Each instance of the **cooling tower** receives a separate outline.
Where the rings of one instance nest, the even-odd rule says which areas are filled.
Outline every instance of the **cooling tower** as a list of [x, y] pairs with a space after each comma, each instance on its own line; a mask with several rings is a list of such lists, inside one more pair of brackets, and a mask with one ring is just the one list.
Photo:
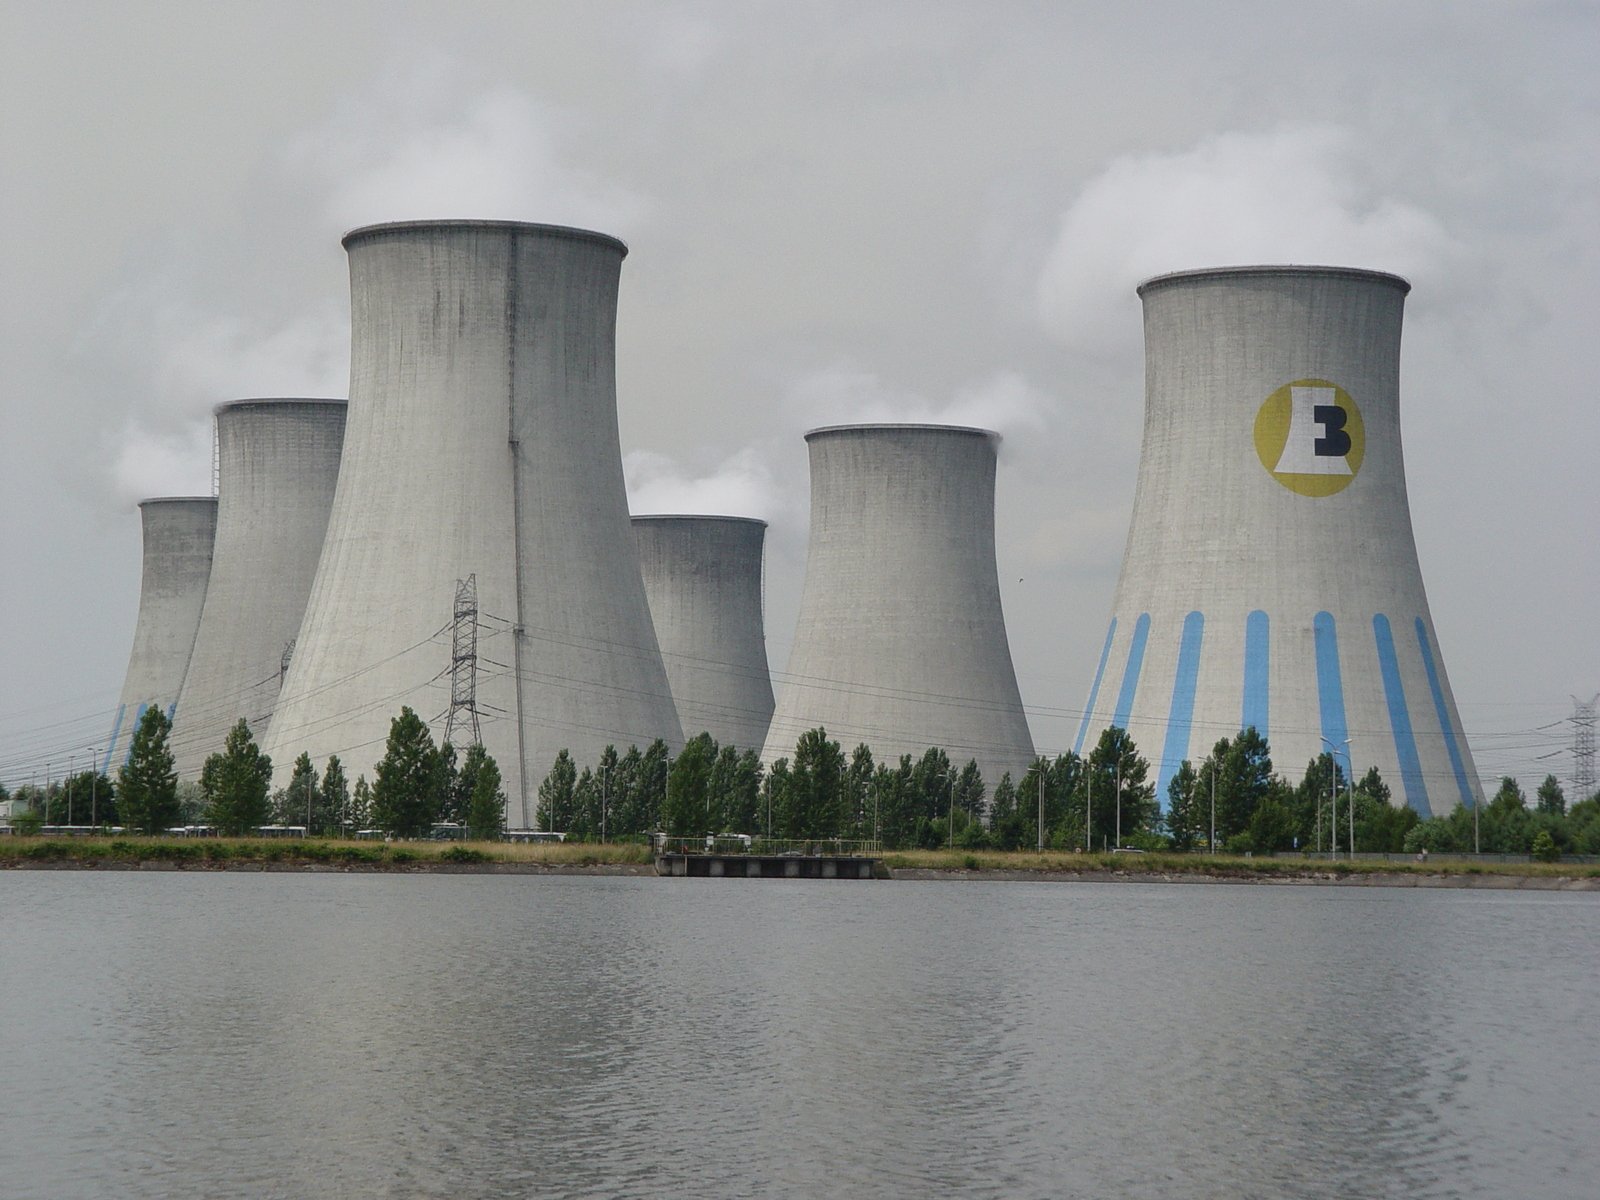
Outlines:
[[617, 424], [614, 361], [617, 290], [625, 245], [611, 237], [579, 230], [504, 222], [450, 221], [375, 225], [346, 235], [352, 290], [351, 408], [338, 490], [306, 618], [266, 744], [280, 772], [303, 750], [319, 761], [337, 752], [353, 772], [367, 772], [382, 755], [390, 721], [407, 704], [443, 735], [448, 706], [455, 581], [475, 574], [478, 614], [473, 696], [485, 745], [503, 770], [512, 826], [532, 826], [534, 791], [560, 749], [569, 748], [580, 764], [596, 761], [605, 745], [681, 739], [630, 533]]
[[218, 504], [214, 497], [152, 498], [139, 502], [143, 534], [143, 560], [140, 601], [132, 649], [119, 704], [101, 769], [111, 773], [125, 762], [137, 724], [148, 706], [159, 705], [172, 717], [188, 667], [203, 608], [212, 561]]
[[1335, 268], [1245, 267], [1166, 274], [1141, 285], [1145, 321], [1147, 394], [1142, 454], [1131, 526], [1111, 621], [1077, 738], [1078, 750], [1089, 749], [1108, 722], [1126, 728], [1157, 771], [1160, 800], [1181, 761], [1206, 757], [1216, 740], [1252, 725], [1269, 740], [1276, 769], [1293, 779], [1327, 748], [1358, 775], [1378, 766], [1396, 797], [1425, 816], [1475, 802], [1481, 793], [1425, 598], [1408, 508], [1398, 410], [1398, 374], [1405, 281], [1387, 273]]
[[170, 739], [179, 778], [197, 779], [208, 755], [221, 752], [229, 728], [242, 716], [259, 741], [264, 735], [301, 622], [320, 554], [338, 474], [346, 411], [346, 401], [323, 399], [249, 399], [221, 404], [215, 409], [219, 489], [215, 548], [204, 608]]
[[1018, 779], [1034, 756], [1006, 636], [995, 561], [994, 498], [998, 436], [986, 430], [932, 425], [854, 425], [816, 429], [807, 434], [811, 469], [810, 543], [794, 644], [763, 754], [765, 762], [792, 755], [800, 734], [820, 725], [848, 751], [865, 741], [880, 762], [942, 746], [957, 765], [975, 757], [991, 790], [1006, 770]]
[[632, 525], [648, 602], [677, 711], [687, 737], [708, 731], [719, 744], [761, 750], [774, 708], [763, 623], [762, 560], [766, 522], [749, 518], [721, 516], [654, 515], [633, 517]]

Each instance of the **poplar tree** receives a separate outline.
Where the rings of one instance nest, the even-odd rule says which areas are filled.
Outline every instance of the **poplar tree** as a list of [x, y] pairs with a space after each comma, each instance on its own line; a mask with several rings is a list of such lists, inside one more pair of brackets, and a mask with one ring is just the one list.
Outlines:
[[159, 833], [177, 822], [179, 813], [174, 757], [168, 744], [171, 723], [158, 706], [152, 705], [146, 708], [136, 727], [127, 761], [120, 770], [116, 787], [120, 812], [124, 825], [148, 834]]
[[224, 835], [236, 836], [253, 832], [270, 818], [269, 794], [272, 771], [271, 758], [259, 752], [245, 720], [241, 717], [229, 731], [222, 752], [209, 756], [202, 770], [200, 784], [210, 822]]
[[319, 817], [318, 828], [313, 832], [339, 833], [349, 819], [350, 795], [342, 765], [337, 755], [329, 757], [323, 774], [316, 811]]
[[469, 747], [461, 771], [462, 776], [472, 778], [472, 791], [466, 815], [468, 836], [475, 840], [499, 840], [504, 834], [506, 800], [502, 787], [501, 774], [495, 761], [479, 743]]
[[420, 837], [429, 833], [441, 810], [448, 781], [443, 757], [435, 745], [427, 725], [408, 705], [392, 720], [384, 758], [374, 768], [376, 781], [372, 789], [372, 815], [377, 826], [395, 837]]

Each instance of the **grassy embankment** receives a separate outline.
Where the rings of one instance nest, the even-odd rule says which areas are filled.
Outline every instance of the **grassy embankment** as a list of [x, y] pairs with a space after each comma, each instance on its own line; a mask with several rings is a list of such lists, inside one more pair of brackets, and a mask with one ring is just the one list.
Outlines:
[[890, 870], [917, 870], [1052, 874], [1193, 875], [1254, 879], [1410, 874], [1419, 876], [1488, 875], [1527, 877], [1600, 879], [1600, 865], [1549, 863], [1482, 863], [1431, 857], [1427, 862], [1374, 860], [1330, 861], [1290, 857], [1278, 858], [1166, 853], [1132, 854], [1085, 854], [1068, 852], [915, 850], [887, 852], [883, 860]]
[[0, 868], [43, 864], [116, 867], [149, 863], [199, 868], [320, 866], [370, 870], [426, 868], [433, 865], [514, 864], [555, 869], [607, 865], [634, 865], [652, 862], [648, 847], [641, 845], [540, 844], [352, 841], [329, 839], [102, 837], [76, 838], [10, 837], [0, 839]]
[[[45, 865], [116, 868], [146, 863], [203, 869], [324, 867], [363, 870], [394, 870], [507, 866], [528, 869], [638, 868], [653, 861], [648, 847], [639, 844], [382, 842], [309, 839], [44, 838], [15, 836], [0, 838], [0, 868]], [[1150, 876], [1199, 875], [1239, 879], [1348, 877], [1353, 875], [1500, 876], [1600, 880], [1600, 865], [1551, 863], [1501, 864], [1430, 859], [1427, 863], [1368, 860], [1327, 862], [1295, 858], [1240, 858], [1194, 854], [1096, 854], [939, 850], [888, 852], [883, 859], [890, 871], [932, 871], [1009, 876], [1095, 875]]]

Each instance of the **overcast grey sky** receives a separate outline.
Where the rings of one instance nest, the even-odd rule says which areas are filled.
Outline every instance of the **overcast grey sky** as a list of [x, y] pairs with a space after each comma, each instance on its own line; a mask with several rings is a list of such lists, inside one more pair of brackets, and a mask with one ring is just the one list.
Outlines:
[[1600, 692], [1600, 408], [1600, 11], [1593, 3], [932, 3], [142, 3], [0, 0], [0, 278], [3, 288], [0, 778], [13, 785], [107, 737], [138, 610], [140, 497], [209, 491], [209, 408], [231, 397], [345, 394], [347, 287], [341, 232], [375, 220], [441, 217], [510, 218], [594, 227], [628, 240], [619, 323], [619, 415], [634, 511], [723, 511], [769, 520], [768, 649], [775, 670], [786, 663], [803, 566], [807, 496], [804, 428], [862, 419], [933, 419], [995, 426], [1005, 434], [997, 508], [1000, 574], [1020, 684], [1040, 749], [1068, 746], [1102, 642], [1133, 495], [1143, 399], [1138, 280], [1166, 270], [1256, 261], [1321, 262], [1395, 270], [1412, 280], [1403, 355], [1402, 412], [1413, 519], [1440, 644], [1482, 775], [1570, 773], [1569, 693]]

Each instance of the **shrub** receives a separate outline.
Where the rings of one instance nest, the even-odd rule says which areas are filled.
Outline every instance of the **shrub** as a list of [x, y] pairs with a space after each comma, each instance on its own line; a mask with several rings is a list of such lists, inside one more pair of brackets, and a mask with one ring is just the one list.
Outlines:
[[489, 861], [489, 855], [479, 850], [459, 845], [455, 845], [442, 852], [439, 856], [441, 861], [456, 863], [476, 863]]
[[1530, 848], [1531, 855], [1535, 860], [1543, 862], [1555, 862], [1559, 856], [1559, 851], [1549, 831], [1541, 829], [1536, 834], [1532, 840]]

